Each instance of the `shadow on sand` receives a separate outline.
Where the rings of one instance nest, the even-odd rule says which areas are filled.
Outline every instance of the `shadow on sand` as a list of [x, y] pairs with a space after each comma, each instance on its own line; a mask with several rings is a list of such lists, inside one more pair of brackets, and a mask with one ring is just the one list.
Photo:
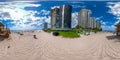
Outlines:
[[105, 37], [109, 40], [120, 40], [120, 36], [112, 35], [111, 36], [107, 36]]
[[0, 41], [2, 41], [6, 38], [5, 37], [1, 37], [0, 35]]

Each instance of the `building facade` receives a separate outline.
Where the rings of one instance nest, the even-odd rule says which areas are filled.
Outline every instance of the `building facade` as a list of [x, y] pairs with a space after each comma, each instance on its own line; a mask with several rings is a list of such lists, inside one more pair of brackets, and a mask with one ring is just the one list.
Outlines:
[[83, 9], [79, 11], [78, 14], [78, 25], [84, 28], [99, 28], [100, 30], [101, 26], [101, 23], [100, 22], [96, 22], [96, 18], [92, 17], [90, 17], [91, 11], [87, 9]]
[[89, 26], [88, 22], [89, 24], [90, 21], [89, 20], [91, 11], [86, 9], [81, 9], [83, 10], [79, 11], [78, 16], [78, 25], [83, 27], [84, 28], [90, 27]]
[[93, 28], [96, 28], [97, 27], [96, 18], [93, 18]]
[[95, 20], [95, 18], [94, 17], [90, 17], [88, 21], [89, 23], [88, 24], [89, 28], [94, 28], [96, 23]]
[[62, 23], [62, 28], [71, 28], [71, 18], [72, 6], [68, 5], [63, 5], [61, 6], [60, 7], [60, 16]]
[[71, 27], [71, 18], [72, 6], [68, 5], [63, 5], [61, 6], [59, 7], [61, 8], [55, 8], [51, 10], [51, 27], [54, 31], [54, 29], [59, 29], [57, 30], [62, 29], [64, 30], [65, 29], [70, 29]]
[[54, 8], [56, 9], [52, 9], [51, 12], [51, 28], [54, 29], [62, 27], [61, 26], [60, 17], [60, 12], [59, 14], [60, 10], [59, 8]]

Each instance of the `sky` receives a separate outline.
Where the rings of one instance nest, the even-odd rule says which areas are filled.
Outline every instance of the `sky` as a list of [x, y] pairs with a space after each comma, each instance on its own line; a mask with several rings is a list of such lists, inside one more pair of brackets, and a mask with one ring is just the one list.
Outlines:
[[9, 30], [35, 30], [42, 29], [44, 27], [44, 23], [47, 22], [49, 27], [50, 27], [50, 10], [56, 8], [56, 7], [59, 8], [60, 6], [65, 4], [73, 6], [72, 7], [72, 27], [75, 27], [78, 23], [78, 12], [82, 9], [87, 9], [91, 10], [90, 18], [91, 17], [95, 17], [97, 22], [98, 21], [102, 23], [102, 25], [101, 26], [103, 30], [107, 30], [111, 31], [115, 30], [115, 26], [119, 21], [120, 23], [120, 1], [118, 0], [108, 0], [110, 1], [104, 0], [86, 0], [82, 1], [82, 0], [81, 1], [77, 0], [50, 0], [52, 1], [44, 0], [0, 0], [0, 22], [1, 22], [9, 28], [11, 29]]

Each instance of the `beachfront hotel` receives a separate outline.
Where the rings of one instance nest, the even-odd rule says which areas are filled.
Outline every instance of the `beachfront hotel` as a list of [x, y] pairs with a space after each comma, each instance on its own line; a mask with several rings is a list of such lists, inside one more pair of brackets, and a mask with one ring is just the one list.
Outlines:
[[53, 8], [55, 9], [51, 9], [51, 28], [54, 29], [62, 27], [61, 26], [60, 17], [60, 12], [59, 14], [60, 10], [59, 8]]
[[67, 30], [71, 29], [71, 16], [72, 6], [68, 5], [64, 5], [60, 6], [60, 8], [57, 8], [51, 9], [51, 29], [54, 30]]
[[72, 6], [68, 5], [63, 5], [61, 6], [60, 7], [60, 17], [62, 21], [62, 28], [71, 28], [71, 16]]
[[79, 11], [78, 14], [78, 25], [83, 27], [84, 28], [88, 27], [89, 26], [88, 22], [90, 17], [90, 12], [92, 11], [85, 9], [83, 9]]
[[95, 18], [94, 17], [90, 17], [88, 21], [89, 21], [89, 25], [88, 26], [92, 28], [94, 28], [96, 23], [95, 20]]
[[100, 29], [101, 27], [101, 23], [100, 22], [96, 22], [96, 18], [94, 17], [90, 17], [91, 11], [87, 9], [81, 9], [78, 13], [78, 25], [84, 28], [96, 28], [96, 27]]
[[[63, 5], [61, 6], [59, 7], [61, 8], [57, 8], [51, 9], [51, 14], [50, 12], [51, 18], [51, 29], [54, 30], [70, 30], [71, 28], [71, 18], [72, 6], [68, 5]], [[96, 22], [96, 18], [94, 17], [90, 17], [91, 11], [92, 10], [85, 9], [81, 9], [78, 13], [78, 25], [84, 28], [99, 28], [100, 30], [101, 26], [101, 23], [100, 22]]]

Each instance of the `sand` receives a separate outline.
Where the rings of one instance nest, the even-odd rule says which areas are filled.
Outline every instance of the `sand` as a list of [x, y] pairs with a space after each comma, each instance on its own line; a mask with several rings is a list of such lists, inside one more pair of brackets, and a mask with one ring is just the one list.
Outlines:
[[[120, 60], [120, 37], [117, 37], [113, 34], [112, 33], [100, 32], [96, 34], [92, 33], [91, 35], [87, 36], [81, 35], [81, 37], [79, 38], [74, 38], [72, 39], [68, 38], [64, 38], [60, 36], [54, 37], [52, 34], [41, 31], [36, 31], [34, 32], [24, 32], [23, 35], [21, 35], [17, 33], [11, 33], [11, 38], [7, 39], [5, 39], [2, 41], [0, 41], [0, 60]], [[36, 35], [37, 39], [34, 39], [33, 35]], [[8, 47], [9, 45], [9, 49]]]

